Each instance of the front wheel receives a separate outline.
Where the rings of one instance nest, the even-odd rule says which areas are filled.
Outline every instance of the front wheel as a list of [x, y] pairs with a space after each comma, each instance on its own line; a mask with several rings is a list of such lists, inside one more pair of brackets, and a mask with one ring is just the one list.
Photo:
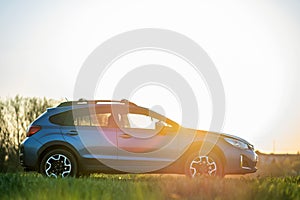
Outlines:
[[189, 156], [185, 164], [185, 173], [188, 177], [192, 177], [193, 178], [199, 176], [215, 176], [222, 177], [224, 176], [222, 163], [215, 153], [211, 153], [207, 155], [201, 155], [197, 152]]
[[40, 172], [44, 175], [49, 177], [53, 177], [57, 178], [60, 177], [62, 178], [70, 176], [76, 176], [77, 174], [77, 163], [75, 158], [72, 153], [66, 150], [62, 149], [56, 149], [54, 150], [49, 151], [51, 152], [46, 153], [42, 160], [40, 164]]

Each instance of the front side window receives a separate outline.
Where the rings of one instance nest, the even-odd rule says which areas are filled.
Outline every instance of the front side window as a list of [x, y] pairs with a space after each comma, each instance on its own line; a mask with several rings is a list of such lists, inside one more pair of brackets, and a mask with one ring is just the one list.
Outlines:
[[147, 129], [155, 129], [155, 124], [158, 120], [154, 118], [150, 118], [152, 117], [146, 115], [138, 114], [129, 113], [128, 115], [127, 115], [130, 128]]
[[125, 128], [140, 129], [144, 129], [153, 130], [164, 127], [172, 127], [172, 125], [168, 124], [165, 119], [166, 118], [157, 118], [153, 116], [148, 115], [143, 113], [128, 113], [126, 114], [122, 114], [120, 120], [120, 127]]

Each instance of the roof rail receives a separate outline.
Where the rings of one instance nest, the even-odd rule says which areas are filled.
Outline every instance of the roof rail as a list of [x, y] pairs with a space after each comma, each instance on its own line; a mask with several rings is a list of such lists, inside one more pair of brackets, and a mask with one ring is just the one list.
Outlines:
[[60, 103], [57, 107], [62, 107], [76, 105], [82, 105], [93, 104], [112, 103], [117, 103], [129, 105], [134, 106], [138, 106], [135, 103], [131, 102], [130, 101], [126, 99], [122, 99], [121, 101], [115, 100], [89, 100], [81, 99], [77, 101], [69, 101]]

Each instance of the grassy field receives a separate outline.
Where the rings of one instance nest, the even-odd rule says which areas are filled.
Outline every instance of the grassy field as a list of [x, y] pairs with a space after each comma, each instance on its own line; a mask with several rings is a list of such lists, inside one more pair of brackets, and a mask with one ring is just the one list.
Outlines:
[[183, 176], [161, 175], [107, 175], [97, 174], [82, 178], [76, 178], [56, 179], [46, 178], [34, 173], [19, 173], [15, 174], [0, 174], [0, 199], [53, 199], [57, 200], [62, 199], [121, 199], [193, 199], [238, 199], [249, 200], [257, 199], [261, 200], [266, 199], [285, 199], [283, 200], [293, 199], [300, 200], [300, 176], [296, 177], [270, 178], [223, 178], [225, 179], [213, 178], [208, 179], [203, 177], [195, 179], [190, 179]]

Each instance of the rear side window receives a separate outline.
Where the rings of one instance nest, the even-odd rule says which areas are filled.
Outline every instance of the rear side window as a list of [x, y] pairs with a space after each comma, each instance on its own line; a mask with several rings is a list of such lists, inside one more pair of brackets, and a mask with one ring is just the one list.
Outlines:
[[50, 122], [58, 125], [65, 126], [96, 126], [107, 127], [111, 126], [109, 123], [111, 117], [111, 113], [106, 110], [100, 110], [102, 111], [97, 110], [97, 113], [91, 113], [86, 109], [76, 109], [78, 110], [68, 111], [54, 115], [49, 118]]

